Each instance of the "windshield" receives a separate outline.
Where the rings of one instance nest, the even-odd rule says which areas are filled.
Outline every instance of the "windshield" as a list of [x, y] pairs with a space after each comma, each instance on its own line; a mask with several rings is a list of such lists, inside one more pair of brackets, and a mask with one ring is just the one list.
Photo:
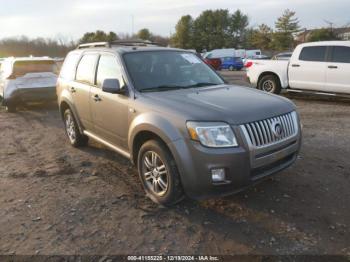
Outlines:
[[174, 51], [149, 51], [145, 52], [140, 52], [128, 53], [124, 55], [126, 66], [136, 89], [140, 91], [150, 91], [152, 90], [163, 91], [171, 89], [187, 88], [191, 88], [223, 84], [224, 82], [221, 78], [200, 59], [194, 54], [186, 52]]

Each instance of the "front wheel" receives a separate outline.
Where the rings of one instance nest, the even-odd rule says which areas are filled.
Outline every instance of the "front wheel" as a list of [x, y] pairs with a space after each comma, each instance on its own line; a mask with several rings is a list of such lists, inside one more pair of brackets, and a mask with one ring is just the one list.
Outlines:
[[77, 147], [81, 147], [87, 145], [88, 141], [88, 137], [80, 133], [77, 123], [71, 110], [70, 109], [66, 109], [64, 113], [64, 121], [66, 133], [72, 146]]
[[281, 91], [281, 85], [279, 80], [276, 76], [272, 75], [267, 75], [263, 77], [262, 77], [259, 82], [258, 85], [258, 89], [270, 93], [279, 94]]
[[229, 66], [229, 71], [234, 71], [234, 67], [233, 66]]
[[142, 145], [138, 155], [138, 169], [140, 178], [147, 195], [155, 202], [162, 205], [169, 206], [176, 204], [184, 198], [184, 195], [180, 180], [179, 174], [174, 160], [166, 146], [156, 140], [151, 140]]

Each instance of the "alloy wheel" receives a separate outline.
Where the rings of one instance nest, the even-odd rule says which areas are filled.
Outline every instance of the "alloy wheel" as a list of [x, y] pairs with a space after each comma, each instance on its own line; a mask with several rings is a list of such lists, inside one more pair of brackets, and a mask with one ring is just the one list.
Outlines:
[[76, 130], [74, 120], [70, 112], [66, 116], [65, 122], [66, 130], [68, 136], [72, 144], [73, 143], [74, 143], [76, 139]]
[[266, 80], [266, 82], [265, 80], [262, 86], [263, 90], [263, 91], [268, 92], [272, 92], [272, 91], [274, 88], [274, 82], [270, 80]]
[[142, 174], [146, 185], [149, 190], [154, 194], [158, 196], [164, 196], [167, 191], [169, 186], [169, 182], [168, 171], [166, 166], [158, 154], [152, 151], [149, 151], [144, 154], [142, 161]]

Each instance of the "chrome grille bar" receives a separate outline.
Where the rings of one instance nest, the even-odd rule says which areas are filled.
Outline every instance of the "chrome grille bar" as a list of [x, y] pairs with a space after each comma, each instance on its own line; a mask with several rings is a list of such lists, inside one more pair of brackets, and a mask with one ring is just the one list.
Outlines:
[[246, 138], [253, 146], [258, 147], [262, 147], [267, 145], [274, 144], [280, 141], [285, 140], [296, 135], [298, 131], [298, 127], [297, 116], [296, 112], [292, 112], [287, 114], [272, 118], [254, 122], [248, 123], [241, 126], [245, 134]]

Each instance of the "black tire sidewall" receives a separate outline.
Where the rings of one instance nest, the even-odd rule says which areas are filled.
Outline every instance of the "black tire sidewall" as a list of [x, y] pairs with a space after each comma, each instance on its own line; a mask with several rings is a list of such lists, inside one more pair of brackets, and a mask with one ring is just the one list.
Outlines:
[[[160, 142], [156, 140], [151, 140], [143, 144], [140, 149], [138, 155], [137, 163], [139, 176], [143, 187], [146, 192], [147, 196], [153, 201], [157, 203], [162, 205], [169, 206], [175, 204], [183, 199], [183, 194], [178, 171], [174, 160], [167, 148]], [[147, 187], [146, 182], [142, 173], [142, 163], [144, 154], [149, 151], [153, 151], [158, 154], [161, 159], [166, 167], [169, 175], [168, 178], [168, 189], [164, 196], [158, 196], [152, 193]]]

